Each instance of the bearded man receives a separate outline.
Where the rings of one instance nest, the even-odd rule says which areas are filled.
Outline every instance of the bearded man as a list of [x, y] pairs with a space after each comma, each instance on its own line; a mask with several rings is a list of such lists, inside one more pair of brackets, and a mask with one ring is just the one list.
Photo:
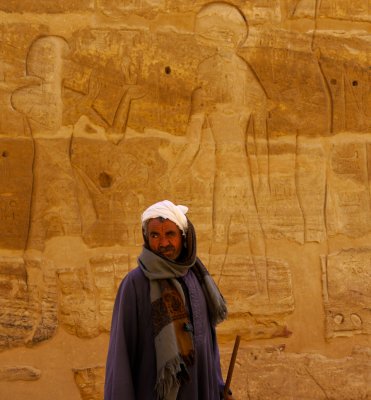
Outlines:
[[215, 326], [226, 318], [227, 310], [225, 302], [213, 280], [196, 254], [196, 239], [194, 227], [186, 216], [187, 207], [164, 200], [149, 207], [142, 215], [142, 223], [144, 242], [142, 251], [138, 258], [138, 267], [128, 273], [119, 287], [113, 312], [111, 332], [106, 368], [105, 400], [218, 400], [223, 398], [224, 384], [221, 374], [219, 352], [215, 330]]

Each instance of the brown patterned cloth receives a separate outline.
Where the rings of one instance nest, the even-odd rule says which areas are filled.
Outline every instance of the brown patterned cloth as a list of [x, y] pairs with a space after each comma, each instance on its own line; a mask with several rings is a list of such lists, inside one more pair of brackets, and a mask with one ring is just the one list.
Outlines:
[[154, 337], [156, 353], [157, 375], [156, 391], [158, 400], [175, 400], [181, 383], [189, 379], [187, 367], [194, 363], [194, 354], [192, 326], [186, 307], [185, 295], [181, 285], [177, 279], [187, 274], [189, 269], [192, 268], [199, 281], [207, 303], [211, 322], [215, 325], [227, 318], [227, 310], [225, 302], [215, 283], [204, 266], [196, 256], [196, 240], [193, 226], [188, 220], [188, 228], [184, 250], [178, 261], [169, 260], [151, 251], [145, 237], [145, 245], [138, 259], [140, 267], [145, 275], [150, 281], [150, 292], [152, 316], [152, 324], [154, 331]]

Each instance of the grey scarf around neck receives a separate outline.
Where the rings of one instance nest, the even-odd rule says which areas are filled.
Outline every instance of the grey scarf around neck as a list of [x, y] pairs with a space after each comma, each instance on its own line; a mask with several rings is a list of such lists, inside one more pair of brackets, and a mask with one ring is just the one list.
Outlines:
[[178, 263], [169, 259], [167, 259], [158, 255], [145, 247], [143, 247], [142, 251], [139, 257], [140, 266], [142, 270], [146, 277], [150, 280], [165, 279], [178, 278], [186, 275], [188, 271], [196, 262], [196, 257], [190, 263], [186, 265]]

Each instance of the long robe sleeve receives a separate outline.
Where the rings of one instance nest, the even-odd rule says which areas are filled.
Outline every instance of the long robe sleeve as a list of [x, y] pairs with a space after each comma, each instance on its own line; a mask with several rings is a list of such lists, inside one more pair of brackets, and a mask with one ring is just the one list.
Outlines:
[[117, 400], [122, 399], [135, 400], [135, 395], [132, 372], [132, 368], [134, 364], [133, 355], [137, 346], [137, 334], [136, 330], [137, 324], [137, 305], [135, 301], [135, 289], [131, 280], [127, 279], [121, 283], [116, 298], [113, 312], [109, 347], [106, 366], [106, 376], [104, 400]]

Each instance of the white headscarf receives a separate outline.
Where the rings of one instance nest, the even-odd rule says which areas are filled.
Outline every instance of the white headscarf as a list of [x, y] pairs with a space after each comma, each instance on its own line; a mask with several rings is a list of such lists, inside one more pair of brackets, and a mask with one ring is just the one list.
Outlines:
[[165, 219], [168, 219], [175, 223], [183, 233], [184, 236], [187, 231], [188, 226], [187, 219], [185, 215], [188, 211], [188, 207], [181, 205], [176, 205], [168, 200], [164, 200], [156, 203], [147, 208], [143, 213], [141, 217], [143, 227], [145, 223], [149, 219], [161, 217]]

